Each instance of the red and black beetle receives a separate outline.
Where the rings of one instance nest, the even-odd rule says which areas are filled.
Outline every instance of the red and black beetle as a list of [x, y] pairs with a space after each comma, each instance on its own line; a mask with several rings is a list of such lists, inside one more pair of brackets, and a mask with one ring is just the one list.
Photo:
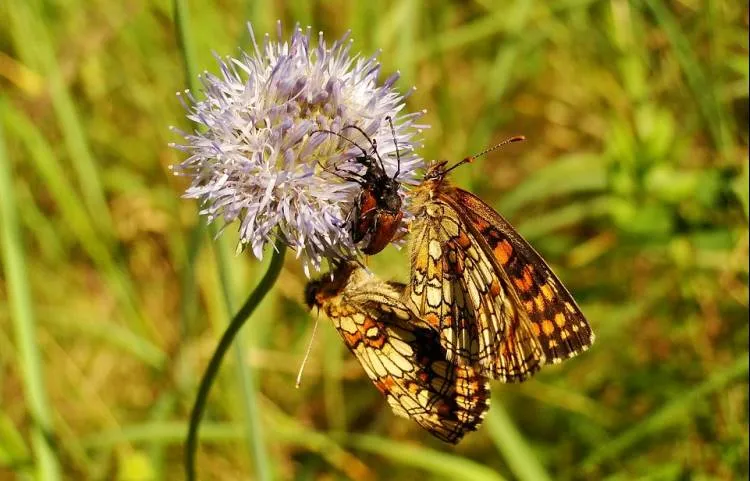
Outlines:
[[[372, 146], [372, 153], [368, 152], [358, 144], [338, 132], [326, 130], [317, 130], [341, 137], [354, 145], [363, 153], [353, 160], [366, 168], [363, 174], [341, 169], [336, 172], [325, 170], [345, 180], [359, 184], [361, 189], [348, 216], [352, 239], [355, 244], [366, 241], [361, 250], [364, 254], [373, 255], [383, 250], [394, 237], [400, 227], [403, 216], [402, 201], [399, 193], [400, 183], [396, 180], [400, 173], [400, 157], [397, 143], [396, 145], [397, 169], [392, 178], [387, 175], [383, 161], [378, 152], [376, 141], [357, 125], [348, 125], [341, 130], [352, 129], [359, 131]], [[395, 133], [391, 119], [387, 118], [395, 141]]]

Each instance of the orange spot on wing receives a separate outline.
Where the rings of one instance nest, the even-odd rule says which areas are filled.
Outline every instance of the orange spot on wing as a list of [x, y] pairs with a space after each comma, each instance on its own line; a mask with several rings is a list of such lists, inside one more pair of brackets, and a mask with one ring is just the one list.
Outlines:
[[540, 327], [538, 323], [532, 323], [531, 326], [532, 332], [535, 337], [537, 337], [539, 336], [541, 332]]
[[497, 280], [493, 279], [489, 287], [489, 291], [492, 296], [495, 297], [499, 296], [501, 293], [501, 289], [499, 284]]
[[472, 219], [472, 221], [473, 225], [480, 231], [487, 230], [490, 226], [490, 224], [481, 218], [476, 217]]
[[392, 377], [390, 375], [381, 378], [376, 381], [375, 384], [377, 388], [381, 393], [386, 394], [390, 392], [395, 383]]
[[524, 307], [527, 313], [531, 314], [532, 313], [535, 311], [535, 305], [534, 301], [529, 300], [524, 302]]
[[440, 325], [440, 319], [436, 314], [432, 313], [428, 313], [424, 315], [423, 320], [433, 327], [439, 327]]
[[460, 247], [465, 250], [471, 247], [472, 243], [470, 239], [466, 234], [465, 232], [461, 231], [457, 239], [457, 242]]
[[377, 336], [379, 337], [371, 338], [367, 337], [361, 338], [362, 341], [367, 347], [378, 350], [382, 350], [386, 343], [386, 338], [383, 336]]
[[531, 264], [527, 264], [524, 268], [523, 270], [524, 278], [529, 283], [533, 282], [532, 277], [534, 272], [534, 268]]
[[553, 323], [552, 322], [548, 320], [544, 320], [542, 323], [542, 330], [546, 336], [551, 334], [555, 331], [555, 327]]
[[529, 265], [526, 265], [523, 270], [522, 277], [518, 278], [514, 278], [514, 282], [520, 291], [530, 291], [533, 286], [533, 266]]
[[541, 294], [534, 298], [534, 302], [538, 311], [543, 312], [545, 308], [546, 303], [543, 296]]
[[554, 320], [555, 324], [559, 327], [563, 327], [566, 323], [566, 319], [564, 315], [563, 314], [559, 312], [555, 314]]
[[554, 292], [551, 287], [550, 284], [546, 283], [541, 286], [541, 291], [544, 296], [548, 301], [552, 301], [552, 300], [554, 296]]
[[419, 393], [421, 389], [420, 385], [416, 383], [410, 382], [409, 382], [407, 386], [407, 390], [413, 395], [415, 395]]
[[354, 347], [358, 345], [362, 341], [362, 337], [360, 332], [349, 333], [345, 331], [341, 331], [342, 336], [344, 337], [345, 343], [347, 346]]
[[503, 265], [506, 265], [513, 253], [513, 249], [511, 245], [507, 240], [503, 240], [495, 246], [494, 250], [494, 254], [497, 260]]

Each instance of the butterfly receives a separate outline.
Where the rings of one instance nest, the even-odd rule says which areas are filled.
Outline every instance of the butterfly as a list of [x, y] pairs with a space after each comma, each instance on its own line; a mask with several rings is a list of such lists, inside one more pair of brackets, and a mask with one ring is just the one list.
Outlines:
[[311, 308], [315, 305], [330, 318], [348, 348], [352, 352], [376, 387], [384, 395], [394, 414], [412, 419], [431, 434], [447, 443], [457, 444], [466, 433], [478, 429], [489, 406], [490, 392], [487, 378], [471, 366], [461, 366], [448, 362], [437, 332], [414, 315], [401, 301], [404, 285], [380, 280], [353, 263], [342, 263], [331, 274], [307, 284], [305, 293], [306, 303]]
[[[358, 144], [338, 132], [321, 129], [315, 131], [335, 135], [351, 143], [361, 151], [361, 155], [354, 158], [355, 162], [365, 167], [364, 173], [341, 169], [337, 171], [324, 170], [347, 181], [360, 184], [360, 191], [354, 202], [353, 208], [349, 215], [350, 232], [354, 243], [358, 244], [364, 241], [361, 250], [364, 254], [371, 255], [379, 253], [393, 240], [401, 226], [403, 217], [402, 200], [399, 194], [400, 184], [397, 179], [400, 173], [400, 155], [396, 145], [397, 169], [391, 178], [387, 175], [383, 161], [378, 152], [376, 142], [366, 132], [356, 125], [348, 125], [341, 130], [352, 129], [358, 130], [371, 145], [372, 153], [368, 152]], [[389, 123], [395, 140], [395, 133], [391, 118], [387, 117]]]
[[531, 376], [546, 363], [558, 363], [588, 349], [594, 340], [594, 335], [586, 319], [570, 294], [542, 258], [501, 215], [476, 196], [450, 184], [446, 177], [454, 169], [506, 143], [524, 139], [514, 137], [475, 156], [467, 157], [449, 168], [447, 161], [437, 162], [427, 171], [422, 181], [411, 192], [415, 216], [410, 226], [411, 277], [404, 294], [404, 302], [438, 332], [449, 360], [460, 365], [478, 366], [485, 375], [506, 382], [520, 382]]

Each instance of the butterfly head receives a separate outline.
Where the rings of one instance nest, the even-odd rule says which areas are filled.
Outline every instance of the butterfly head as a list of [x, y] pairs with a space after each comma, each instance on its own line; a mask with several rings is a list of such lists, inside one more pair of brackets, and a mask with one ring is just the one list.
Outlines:
[[337, 296], [351, 279], [353, 274], [358, 268], [357, 264], [349, 262], [343, 262], [335, 267], [332, 271], [324, 275], [319, 279], [310, 281], [305, 288], [305, 302], [308, 307], [312, 308], [316, 306], [320, 308], [331, 298]]
[[427, 171], [424, 176], [424, 180], [442, 180], [446, 175], [450, 169], [447, 168], [448, 160], [442, 160], [434, 163]]

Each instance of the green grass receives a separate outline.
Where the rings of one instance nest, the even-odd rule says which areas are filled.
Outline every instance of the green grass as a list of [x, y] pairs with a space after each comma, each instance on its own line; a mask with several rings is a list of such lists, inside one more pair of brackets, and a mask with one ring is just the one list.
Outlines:
[[[1, 219], [4, 277], [8, 284], [7, 294], [9, 311], [13, 318], [12, 328], [15, 335], [17, 351], [17, 362], [24, 389], [24, 397], [27, 401], [31, 427], [28, 433], [36, 461], [36, 476], [41, 479], [50, 480], [60, 479], [60, 466], [52, 442], [53, 429], [52, 424], [52, 411], [48, 400], [40, 358], [40, 354], [36, 341], [36, 321], [33, 309], [32, 295], [29, 283], [26, 262], [19, 225], [17, 203], [12, 183], [13, 169], [6, 149], [4, 132], [0, 130], [0, 200], [2, 206]], [[19, 445], [22, 441], [16, 440]]]
[[[748, 469], [748, 133], [748, 6], [737, 2], [672, 2], [611, 0], [425, 2], [183, 2], [188, 42], [180, 45], [172, 2], [55, 2], [9, 0], [0, 6], [0, 158], [2, 249], [0, 287], [0, 479], [182, 479], [182, 454], [187, 422], [201, 375], [229, 318], [263, 276], [267, 262], [230, 254], [236, 235], [230, 227], [219, 242], [197, 223], [195, 202], [179, 199], [186, 183], [167, 169], [182, 157], [166, 143], [176, 140], [167, 126], [189, 127], [175, 94], [196, 79], [190, 72], [217, 71], [211, 53], [236, 54], [238, 45], [249, 49], [245, 21], [252, 21], [257, 34], [272, 31], [280, 18], [287, 34], [297, 20], [334, 39], [351, 28], [355, 50], [367, 55], [381, 47], [384, 76], [400, 69], [399, 89], [417, 86], [408, 108], [427, 109], [424, 158], [456, 160], [516, 133], [529, 138], [457, 171], [454, 180], [497, 207], [544, 255], [577, 298], [598, 336], [591, 351], [520, 386], [493, 383], [493, 405], [483, 427], [454, 448], [439, 444], [411, 422], [394, 417], [325, 319], [300, 390], [293, 384], [314, 320], [301, 303], [306, 278], [293, 256], [287, 256], [277, 284], [241, 332], [238, 354], [227, 357], [209, 398], [198, 453], [199, 479], [260, 479], [259, 471], [280, 479], [536, 479], [739, 479]], [[369, 262], [384, 277], [406, 279], [407, 253], [390, 248]]]

